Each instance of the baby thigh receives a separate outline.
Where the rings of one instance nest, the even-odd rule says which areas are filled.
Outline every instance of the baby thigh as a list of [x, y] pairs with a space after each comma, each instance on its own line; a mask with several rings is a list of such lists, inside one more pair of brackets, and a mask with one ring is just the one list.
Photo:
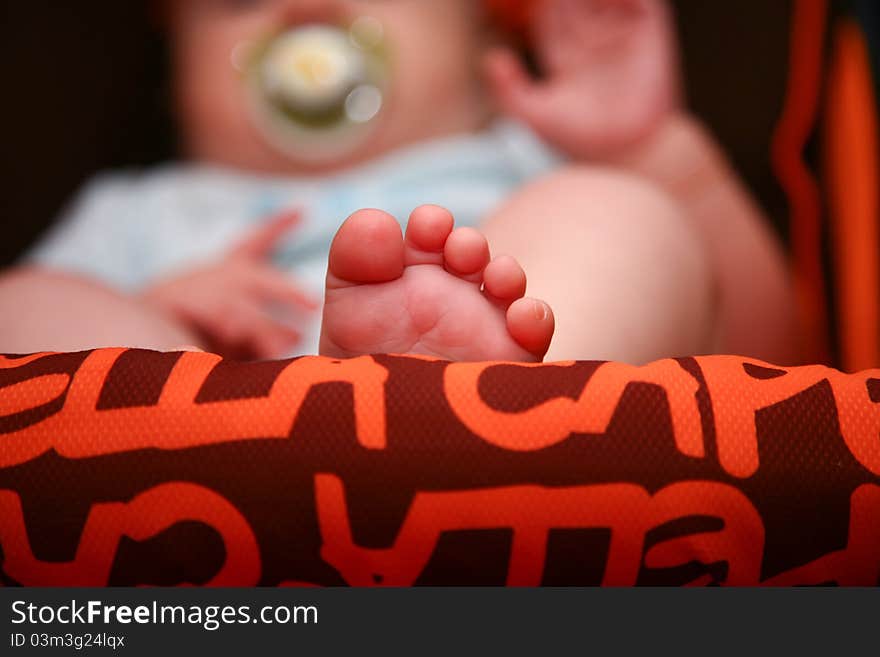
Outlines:
[[712, 269], [705, 249], [684, 212], [673, 199], [644, 179], [610, 169], [572, 165], [524, 186], [487, 219], [483, 226], [495, 255], [508, 254], [518, 258], [528, 275], [528, 295], [548, 300], [556, 315], [557, 331], [546, 360], [609, 359], [638, 364], [665, 357], [704, 353], [711, 348], [715, 329], [715, 305]]
[[196, 345], [196, 338], [183, 328], [134, 298], [126, 297], [86, 278], [45, 270], [27, 268], [0, 274], [0, 353], [30, 353], [42, 351], [75, 351], [99, 347], [118, 346], [168, 350], [185, 345]]

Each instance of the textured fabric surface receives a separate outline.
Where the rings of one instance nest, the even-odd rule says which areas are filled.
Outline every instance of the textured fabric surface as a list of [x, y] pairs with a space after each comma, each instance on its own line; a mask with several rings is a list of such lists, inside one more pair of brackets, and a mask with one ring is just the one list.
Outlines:
[[110, 350], [0, 358], [0, 577], [5, 585], [418, 585], [441, 584], [512, 585], [810, 584], [877, 585], [880, 575], [880, 370], [848, 375], [823, 367], [781, 368], [739, 357], [719, 356], [664, 360], [640, 368], [614, 363], [576, 362], [547, 364], [453, 363], [423, 358], [383, 355], [341, 361], [316, 357], [248, 364], [225, 361], [211, 354]]

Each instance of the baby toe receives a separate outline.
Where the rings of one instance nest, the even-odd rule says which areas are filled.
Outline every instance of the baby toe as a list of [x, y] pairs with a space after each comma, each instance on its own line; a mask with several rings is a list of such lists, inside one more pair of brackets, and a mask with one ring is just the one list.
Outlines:
[[524, 296], [527, 284], [526, 275], [519, 263], [512, 256], [498, 256], [488, 264], [483, 272], [484, 288], [487, 294], [494, 300], [507, 303]]
[[439, 264], [442, 260], [444, 246], [453, 229], [454, 221], [452, 214], [444, 208], [433, 205], [424, 205], [415, 209], [410, 216], [406, 230], [407, 264], [423, 264], [426, 260], [425, 255], [428, 261]]
[[483, 278], [483, 271], [489, 263], [490, 255], [488, 243], [484, 235], [475, 229], [471, 228], [457, 228], [449, 236], [444, 247], [444, 257], [447, 270], [459, 277], [472, 282], [481, 282]]
[[555, 329], [555, 320], [551, 309], [548, 304], [540, 300], [527, 298], [522, 298], [513, 302], [507, 311], [507, 329], [513, 339], [524, 349], [535, 356], [538, 360], [542, 360], [548, 349]]
[[366, 209], [357, 211], [348, 218], [339, 229], [331, 245], [329, 256], [327, 286], [332, 287], [342, 287], [359, 284], [387, 282], [398, 278], [403, 274], [404, 260], [404, 247], [400, 227], [394, 217], [380, 210]]

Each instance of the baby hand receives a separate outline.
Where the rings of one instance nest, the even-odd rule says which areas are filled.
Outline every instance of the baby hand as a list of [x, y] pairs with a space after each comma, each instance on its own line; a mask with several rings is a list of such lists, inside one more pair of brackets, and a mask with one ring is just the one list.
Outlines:
[[246, 359], [265, 359], [283, 356], [302, 339], [300, 333], [281, 319], [278, 315], [317, 310], [318, 304], [289, 281], [288, 277], [266, 261], [275, 243], [300, 221], [298, 213], [287, 213], [261, 227], [241, 242], [217, 262], [152, 286], [143, 293], [144, 300], [172, 315], [203, 337], [207, 348], [227, 357]]
[[513, 52], [497, 50], [487, 57], [486, 66], [489, 79], [502, 110], [528, 124], [543, 138], [569, 156], [580, 159], [594, 159], [616, 155], [650, 135], [678, 102], [679, 87], [673, 29], [667, 7], [662, 0], [543, 0], [537, 13], [532, 42], [544, 77], [538, 81], [530, 77]]

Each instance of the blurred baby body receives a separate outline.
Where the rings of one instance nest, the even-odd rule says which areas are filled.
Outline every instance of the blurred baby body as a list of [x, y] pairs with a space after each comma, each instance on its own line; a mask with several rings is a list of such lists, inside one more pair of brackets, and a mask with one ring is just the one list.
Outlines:
[[[92, 277], [133, 295], [161, 281], [171, 281], [191, 269], [206, 266], [238, 247], [244, 240], [292, 214], [298, 217], [259, 258], [287, 275], [291, 283], [315, 301], [322, 298], [330, 242], [343, 219], [361, 208], [383, 208], [403, 224], [413, 208], [429, 202], [451, 209], [459, 226], [476, 226], [524, 182], [553, 169], [558, 157], [519, 124], [500, 120], [483, 132], [418, 144], [336, 174], [308, 177], [259, 174], [199, 163], [169, 164], [144, 173], [122, 172], [99, 175], [82, 192], [53, 232], [30, 254], [33, 263]], [[301, 335], [297, 343], [274, 355], [318, 353], [321, 313], [298, 305], [280, 303], [266, 309], [279, 321], [290, 325]]]
[[[549, 357], [639, 361], [718, 349], [780, 361], [787, 360], [789, 294], [779, 250], [758, 212], [709, 136], [681, 109], [674, 31], [663, 0], [205, 0], [165, 0], [162, 5], [172, 48], [178, 120], [187, 163], [101, 177], [88, 187], [51, 235], [31, 253], [30, 262], [96, 277], [195, 333], [203, 346], [228, 356], [265, 358], [318, 351], [319, 307], [332, 239], [347, 215], [353, 218], [335, 258], [350, 292], [335, 290], [336, 307], [358, 307], [365, 313], [410, 304], [409, 317], [440, 317], [456, 302], [440, 290], [464, 289], [489, 327], [486, 345], [506, 344], [525, 324], [503, 325], [504, 304], [479, 285], [490, 268], [485, 237], [448, 235], [454, 259], [464, 257], [459, 245], [470, 243], [480, 268], [466, 276], [483, 298], [444, 276], [460, 274], [445, 265], [422, 278], [426, 290], [403, 280], [415, 270], [390, 250], [380, 260], [404, 282], [372, 278], [368, 243], [351, 237], [370, 230], [371, 216], [354, 212], [369, 207], [389, 211], [400, 224], [415, 207], [433, 203], [450, 210], [458, 227], [481, 226], [495, 251], [517, 258], [501, 266], [520, 298], [527, 287], [520, 263], [528, 270], [528, 290], [550, 303], [558, 321]], [[502, 5], [526, 17], [540, 78], [529, 75], [490, 18], [489, 5]], [[345, 337], [347, 355], [361, 353], [349, 313], [331, 316], [330, 334]], [[429, 340], [432, 354], [455, 359], [456, 347]], [[548, 304], [536, 300], [534, 321], [550, 318]], [[532, 359], [547, 350], [543, 338], [527, 349]], [[413, 335], [395, 345], [424, 345], [426, 335]], [[395, 245], [404, 238], [376, 218]], [[391, 285], [411, 296], [395, 298]], [[700, 186], [687, 182], [699, 170]], [[468, 357], [490, 356], [476, 348]]]
[[[290, 274], [292, 284], [314, 299], [321, 299], [330, 242], [343, 219], [362, 207], [381, 207], [403, 222], [414, 207], [430, 202], [451, 209], [459, 226], [475, 226], [518, 187], [555, 167], [559, 158], [526, 127], [511, 120], [490, 120], [479, 77], [478, 55], [488, 31], [482, 14], [467, 0], [440, 3], [393, 0], [383, 2], [281, 1], [230, 3], [223, 0], [169, 1], [164, 6], [175, 54], [179, 117], [190, 162], [166, 165], [150, 171], [103, 174], [86, 187], [52, 233], [29, 256], [35, 264], [94, 277], [123, 292], [136, 294], [218, 259], [280, 215], [297, 211], [300, 221], [266, 251], [266, 263]], [[316, 353], [318, 346], [319, 312], [271, 300], [264, 306], [274, 321], [290, 325], [298, 339], [285, 352]], [[281, 356], [244, 348], [245, 356]], [[196, 320], [196, 332], [211, 333]]]

